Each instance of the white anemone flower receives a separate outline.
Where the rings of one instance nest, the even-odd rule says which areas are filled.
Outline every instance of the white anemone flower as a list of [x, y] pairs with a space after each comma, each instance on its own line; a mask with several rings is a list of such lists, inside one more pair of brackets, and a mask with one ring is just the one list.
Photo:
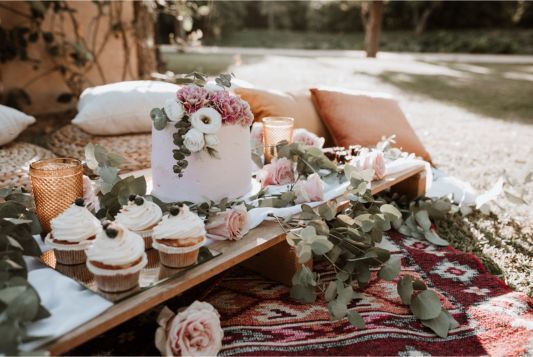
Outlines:
[[222, 118], [220, 114], [216, 110], [212, 108], [205, 107], [198, 110], [191, 115], [191, 123], [193, 128], [205, 134], [216, 134], [221, 127], [222, 123]]
[[192, 128], [185, 134], [184, 139], [184, 144], [187, 149], [192, 152], [197, 152], [203, 149], [205, 145], [204, 136], [201, 132], [193, 128]]
[[204, 87], [204, 88], [210, 92], [219, 91], [225, 90], [225, 88], [217, 84], [213, 81], [208, 81]]
[[219, 138], [216, 135], [212, 134], [206, 134], [204, 138], [206, 145], [207, 146], [212, 147], [217, 146], [220, 142]]
[[171, 122], [179, 122], [182, 118], [184, 114], [184, 109], [181, 103], [178, 102], [174, 99], [169, 98], [165, 101], [164, 106], [164, 110], [168, 118]]

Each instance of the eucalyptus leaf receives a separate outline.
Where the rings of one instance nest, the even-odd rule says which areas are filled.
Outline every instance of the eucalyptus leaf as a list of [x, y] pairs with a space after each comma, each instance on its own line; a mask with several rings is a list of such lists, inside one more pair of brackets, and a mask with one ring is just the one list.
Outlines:
[[450, 327], [450, 319], [443, 309], [437, 317], [432, 319], [426, 320], [421, 320], [421, 323], [435, 332], [438, 336], [442, 338], [447, 338]]
[[400, 211], [394, 206], [390, 204], [385, 204], [380, 207], [380, 211], [391, 216], [395, 219], [400, 219], [402, 216]]
[[425, 210], [421, 210], [415, 213], [415, 219], [418, 224], [422, 227], [424, 231], [428, 231], [429, 230], [431, 226], [431, 222], [429, 218], [428, 212]]
[[441, 238], [436, 233], [433, 229], [430, 230], [425, 232], [424, 235], [425, 239], [429, 241], [431, 243], [440, 246], [448, 246], [449, 244], [449, 242]]
[[411, 310], [416, 317], [422, 320], [429, 320], [438, 317], [442, 310], [441, 304], [439, 299], [437, 295], [434, 291], [430, 290], [423, 290], [412, 299], [410, 306]]
[[412, 295], [414, 290], [413, 287], [413, 280], [411, 276], [407, 275], [406, 275], [399, 280], [397, 284], [397, 291], [401, 299], [403, 304], [409, 305], [410, 304]]
[[330, 281], [326, 289], [324, 295], [327, 302], [331, 301], [336, 298], [337, 294], [337, 292], [336, 285], [334, 281]]
[[379, 277], [385, 280], [390, 281], [394, 280], [398, 275], [400, 271], [401, 267], [401, 261], [399, 257], [393, 256], [395, 257], [391, 257], [388, 261], [386, 261], [379, 271], [378, 274]]
[[311, 245], [312, 250], [314, 254], [319, 255], [323, 255], [329, 252], [333, 247], [333, 243], [328, 240], [324, 237], [323, 239], [317, 239], [312, 242]]
[[298, 284], [291, 286], [290, 294], [291, 298], [292, 298], [302, 303], [311, 303], [315, 301], [316, 299], [316, 294], [313, 288], [311, 287]]
[[21, 321], [28, 322], [34, 320], [34, 319], [39, 311], [40, 303], [39, 297], [34, 289], [29, 285], [19, 296], [8, 305], [6, 312], [9, 317]]
[[334, 320], [338, 320], [343, 318], [347, 315], [348, 311], [347, 305], [337, 299], [329, 302], [327, 306], [331, 317]]
[[359, 313], [356, 311], [352, 310], [348, 312], [347, 317], [351, 325], [357, 328], [361, 329], [365, 327], [365, 323], [363, 319]]

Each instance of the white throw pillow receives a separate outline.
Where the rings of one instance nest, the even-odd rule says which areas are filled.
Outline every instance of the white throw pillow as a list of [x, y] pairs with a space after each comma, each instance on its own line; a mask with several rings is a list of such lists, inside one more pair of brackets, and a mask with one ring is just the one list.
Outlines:
[[165, 100], [174, 97], [179, 87], [171, 83], [156, 81], [125, 81], [84, 89], [78, 104], [78, 113], [72, 122], [88, 133], [96, 135], [116, 135], [121, 134], [150, 132], [152, 125], [149, 113], [153, 107], [163, 107]]
[[0, 105], [0, 145], [6, 144], [12, 141], [28, 126], [35, 122], [35, 118], [31, 116], [25, 114], [15, 109], [6, 106]]

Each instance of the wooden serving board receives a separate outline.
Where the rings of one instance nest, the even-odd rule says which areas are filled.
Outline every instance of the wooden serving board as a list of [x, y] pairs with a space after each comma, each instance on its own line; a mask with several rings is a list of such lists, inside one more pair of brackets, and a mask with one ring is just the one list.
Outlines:
[[[289, 247], [286, 242], [283, 230], [277, 222], [266, 221], [251, 231], [242, 239], [237, 241], [213, 241], [209, 243], [208, 247], [222, 253], [220, 256], [184, 273], [184, 274], [117, 303], [103, 313], [88, 322], [42, 347], [53, 355], [62, 354], [86, 342], [108, 330], [191, 288], [232, 267], [247, 260], [246, 265], [267, 276], [284, 283], [290, 283], [290, 279], [298, 267], [295, 256], [288, 251]], [[419, 165], [372, 183], [371, 190], [373, 194], [392, 188], [414, 197], [424, 195], [425, 177], [424, 165]], [[276, 270], [269, 264], [265, 264], [272, 256], [276, 257]], [[150, 171], [143, 171], [136, 174], [142, 174], [149, 177]], [[342, 197], [338, 197], [339, 202], [343, 201]]]

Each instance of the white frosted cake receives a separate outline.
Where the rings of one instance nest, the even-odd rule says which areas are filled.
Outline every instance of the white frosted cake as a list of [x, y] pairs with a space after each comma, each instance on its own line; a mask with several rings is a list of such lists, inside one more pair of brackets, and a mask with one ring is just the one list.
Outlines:
[[211, 200], [218, 202], [224, 198], [234, 199], [247, 194], [251, 190], [250, 127], [253, 117], [247, 103], [238, 97], [220, 88], [210, 91], [201, 87], [190, 85], [180, 89], [177, 94], [177, 99], [168, 99], [163, 109], [153, 109], [151, 113], [154, 124], [152, 131], [152, 161], [153, 195], [165, 202], [178, 202], [187, 201], [197, 203]]

